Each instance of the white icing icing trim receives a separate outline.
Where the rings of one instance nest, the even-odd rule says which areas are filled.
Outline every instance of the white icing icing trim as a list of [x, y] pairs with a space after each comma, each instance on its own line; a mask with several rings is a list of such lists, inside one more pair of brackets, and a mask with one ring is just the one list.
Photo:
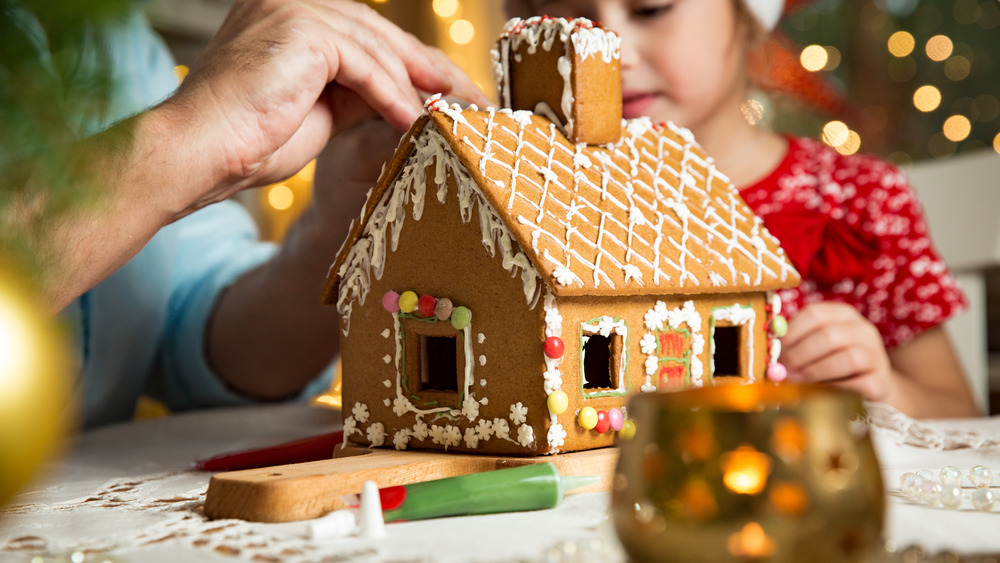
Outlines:
[[383, 358], [384, 363], [388, 364], [392, 362], [392, 356], [388, 354], [386, 354]]
[[712, 312], [713, 326], [713, 342], [711, 352], [712, 371], [714, 375], [714, 357], [715, 353], [714, 336], [714, 326], [715, 322], [721, 320], [726, 321], [735, 325], [747, 325], [746, 333], [747, 337], [745, 344], [749, 351], [749, 360], [747, 368], [748, 380], [751, 382], [755, 380], [754, 368], [754, 329], [756, 313], [752, 306], [746, 305], [735, 304], [731, 306], [714, 308]]
[[[474, 206], [478, 211], [483, 245], [493, 257], [500, 250], [503, 267], [512, 274], [520, 272], [529, 309], [534, 307], [540, 295], [541, 276], [518, 246], [501, 218], [488, 202], [477, 184], [441, 135], [433, 126], [425, 126], [418, 136], [411, 137], [412, 152], [393, 183], [384, 193], [372, 211], [359, 237], [351, 247], [338, 272], [340, 283], [338, 290], [337, 309], [344, 320], [343, 332], [345, 336], [349, 333], [351, 313], [355, 302], [363, 305], [371, 286], [371, 276], [381, 280], [388, 250], [395, 251], [406, 216], [406, 204], [412, 205], [412, 219], [419, 222], [424, 207], [427, 182], [427, 170], [433, 162], [433, 180], [438, 187], [437, 198], [443, 203], [448, 187], [448, 174], [456, 179], [461, 219], [468, 223], [473, 217]], [[460, 122], [469, 125], [458, 105], [447, 106], [441, 99], [427, 105], [432, 111], [440, 111], [451, 117], [456, 128]]]
[[510, 440], [509, 434], [510, 428], [508, 423], [506, 419], [502, 418], [494, 418], [492, 427], [495, 435], [498, 438]]
[[481, 419], [475, 428], [475, 431], [479, 439], [483, 441], [487, 441], [493, 436], [493, 422], [486, 419]]
[[409, 399], [405, 397], [401, 396], [397, 396], [393, 402], [393, 412], [398, 416], [404, 416], [408, 412], [414, 409]]
[[412, 432], [408, 429], [401, 429], [395, 433], [393, 438], [393, 442], [395, 449], [400, 450], [404, 450], [406, 449]]
[[484, 378], [480, 380], [480, 386], [485, 387], [487, 384], [487, 380]]
[[383, 385], [387, 388], [391, 388], [392, 387], [392, 383], [390, 379], [387, 379], [383, 381]]
[[480, 355], [479, 358], [479, 362], [480, 366], [485, 366], [487, 362], [487, 359], [485, 355]]
[[346, 438], [357, 432], [361, 432], [357, 428], [357, 423], [353, 416], [349, 416], [344, 420], [343, 427], [343, 431], [346, 444]]
[[479, 415], [479, 402], [470, 394], [465, 397], [463, 402], [462, 415], [466, 417], [470, 421], [474, 421]]
[[519, 425], [524, 424], [528, 410], [520, 401], [515, 404], [511, 405], [509, 418], [514, 425]]
[[[669, 329], [679, 330], [682, 325], [686, 325], [691, 334], [691, 351], [689, 365], [692, 386], [699, 387], [703, 385], [703, 366], [701, 358], [704, 348], [704, 337], [701, 332], [702, 319], [695, 308], [693, 301], [688, 300], [680, 307], [668, 310], [666, 304], [662, 301], [657, 301], [653, 309], [648, 310], [644, 317], [645, 328], [649, 331], [647, 335], [655, 339], [654, 331], [663, 331]], [[655, 390], [656, 386], [652, 381], [652, 374], [649, 369], [650, 359], [658, 364], [659, 357], [653, 353], [649, 354], [645, 362], [646, 370], [646, 376], [645, 381], [641, 389], [645, 392]]]
[[380, 422], [374, 422], [367, 428], [367, 437], [372, 447], [378, 447], [384, 445], [385, 436], [384, 425]]
[[479, 333], [477, 336], [477, 341], [480, 345], [481, 344], [486, 340], [486, 335], [485, 337], [484, 333]]
[[[562, 331], [562, 317], [558, 310], [556, 297], [547, 290], [543, 299], [544, 323], [544, 337], [561, 337]], [[544, 360], [545, 370], [543, 374], [543, 389], [547, 396], [561, 388], [562, 380], [559, 367], [563, 358], [555, 359], [550, 358], [542, 351], [542, 356]], [[549, 412], [550, 429], [546, 437], [549, 447], [549, 453], [556, 453], [563, 444], [565, 431], [560, 438], [558, 432], [553, 433], [552, 428], [561, 427], [556, 414]]]
[[425, 440], [429, 435], [429, 430], [428, 426], [419, 416], [416, 420], [412, 430], [412, 435], [419, 440]]
[[523, 423], [518, 429], [518, 441], [523, 447], [527, 447], [534, 442], [534, 432], [532, 427]]
[[472, 427], [465, 428], [465, 444], [467, 448], [473, 449], [478, 448], [479, 438], [476, 432]]
[[553, 448], [557, 448], [563, 446], [567, 433], [560, 423], [553, 423], [549, 429], [547, 437], [548, 444]]
[[383, 401], [384, 406], [389, 407], [391, 404], [391, 402], [389, 398], [384, 398]]
[[[610, 336], [612, 332], [622, 337], [623, 343], [623, 354], [627, 356], [628, 345], [627, 330], [626, 322], [622, 319], [617, 319], [607, 316], [603, 316], [594, 321], [589, 321], [581, 324], [581, 330], [584, 335], [580, 355], [580, 361], [582, 366], [585, 358], [585, 352], [584, 348], [589, 337], [585, 333], [594, 334], [599, 334], [606, 337]], [[623, 392], [626, 391], [626, 384], [627, 378], [626, 369], [627, 359], [622, 357], [619, 363], [619, 369], [617, 385], [615, 390]], [[580, 377], [586, 383], [585, 375], [581, 369]]]
[[388, 339], [391, 333], [391, 332], [388, 328], [384, 330], [383, 331], [381, 334], [382, 337]]
[[363, 403], [356, 402], [352, 410], [355, 419], [360, 423], [366, 423], [369, 418], [369, 411], [367, 405]]
[[651, 334], [646, 334], [641, 338], [640, 343], [640, 348], [642, 353], [649, 355], [655, 354], [657, 343], [656, 338]]

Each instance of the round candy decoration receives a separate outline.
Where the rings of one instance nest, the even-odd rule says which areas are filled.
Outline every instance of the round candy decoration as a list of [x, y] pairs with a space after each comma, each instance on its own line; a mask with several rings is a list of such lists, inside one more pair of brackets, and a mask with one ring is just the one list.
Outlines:
[[624, 420], [622, 428], [618, 433], [619, 439], [626, 441], [630, 440], [634, 437], [636, 430], [635, 423], [631, 420]]
[[471, 311], [467, 308], [463, 306], [459, 306], [454, 308], [450, 317], [452, 326], [457, 330], [463, 330], [469, 323], [471, 319]]
[[788, 329], [788, 324], [786, 319], [782, 316], [775, 316], [771, 322], [771, 329], [773, 333], [776, 337], [780, 338], [784, 337], [787, 333]]
[[394, 313], [399, 312], [399, 301], [400, 295], [394, 291], [388, 291], [383, 295], [382, 302], [383, 306], [387, 312]]
[[563, 390], [555, 390], [547, 397], [547, 406], [550, 413], [558, 415], [566, 411], [568, 407], [568, 396]]
[[582, 408], [578, 416], [579, 424], [585, 429], [589, 430], [594, 428], [598, 421], [598, 415], [595, 409], [589, 406]]
[[560, 337], [552, 336], [545, 339], [544, 344], [544, 352], [547, 357], [551, 359], [556, 359], [561, 358], [566, 347]]
[[440, 298], [436, 304], [434, 314], [439, 321], [444, 321], [449, 319], [452, 313], [454, 307], [450, 299], [446, 298]]
[[621, 411], [617, 408], [613, 408], [608, 410], [608, 418], [611, 430], [616, 431], [616, 432], [622, 430], [624, 422], [624, 417]]
[[418, 298], [415, 292], [411, 291], [406, 291], [400, 295], [398, 302], [400, 311], [404, 313], [412, 313], [417, 304]]
[[787, 377], [787, 369], [782, 363], [774, 363], [769, 365], [766, 371], [766, 376], [768, 380], [775, 382], [783, 382]]
[[598, 433], [603, 433], [607, 432], [610, 427], [610, 421], [607, 412], [603, 410], [597, 412], [597, 422], [594, 428]]
[[427, 295], [423, 295], [418, 299], [416, 307], [420, 314], [426, 317], [430, 317], [434, 316], [436, 307], [437, 301], [433, 296]]

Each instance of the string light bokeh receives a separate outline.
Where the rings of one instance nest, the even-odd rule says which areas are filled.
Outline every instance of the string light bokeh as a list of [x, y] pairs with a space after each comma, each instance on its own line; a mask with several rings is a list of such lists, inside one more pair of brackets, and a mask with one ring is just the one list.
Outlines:
[[[953, 2], [932, 2], [913, 0], [879, 0], [860, 2], [841, 0], [807, 0], [783, 22], [780, 29], [800, 45], [799, 62], [809, 72], [820, 73], [842, 92], [854, 110], [852, 115], [827, 116], [825, 120], [782, 104], [774, 121], [776, 128], [808, 136], [817, 136], [841, 153], [870, 152], [903, 163], [928, 158], [947, 158], [960, 152], [991, 149], [1000, 153], [996, 138], [1000, 133], [1000, 3], [996, 0], [957, 0]], [[838, 65], [832, 62], [836, 51]]]

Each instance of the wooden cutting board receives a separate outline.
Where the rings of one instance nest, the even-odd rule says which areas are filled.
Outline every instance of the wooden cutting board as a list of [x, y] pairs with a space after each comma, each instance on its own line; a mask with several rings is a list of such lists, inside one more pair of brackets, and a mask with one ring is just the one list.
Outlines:
[[595, 475], [602, 479], [596, 484], [573, 491], [574, 493], [608, 491], [611, 487], [618, 450], [609, 448], [529, 458], [484, 456], [450, 453], [372, 449], [348, 446], [342, 449], [337, 447], [334, 459], [217, 474], [210, 479], [204, 507], [205, 514], [212, 518], [234, 518], [258, 522], [285, 522], [316, 518], [348, 506], [341, 497], [360, 493], [364, 482], [374, 480], [380, 488], [543, 462], [553, 462], [563, 475]]

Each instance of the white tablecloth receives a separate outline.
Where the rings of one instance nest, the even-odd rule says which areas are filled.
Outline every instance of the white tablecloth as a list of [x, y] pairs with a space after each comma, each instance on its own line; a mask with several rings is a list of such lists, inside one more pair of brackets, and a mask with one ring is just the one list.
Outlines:
[[[207, 520], [201, 510], [210, 473], [186, 471], [191, 461], [226, 451], [257, 447], [335, 430], [339, 424], [339, 412], [289, 404], [198, 412], [104, 428], [80, 435], [72, 452], [57, 464], [46, 478], [0, 511], [0, 561], [29, 561], [36, 556], [65, 561], [73, 552], [87, 554], [86, 562], [100, 560], [158, 562], [193, 561], [280, 561], [292, 563], [311, 561], [550, 561], [575, 550], [597, 553], [591, 560], [611, 563], [624, 559], [608, 524], [606, 493], [568, 496], [555, 510], [445, 519], [388, 525], [388, 537], [378, 540], [351, 538], [314, 542], [307, 539], [305, 523], [259, 524], [233, 520]], [[946, 550], [967, 553], [1000, 552], [1000, 511], [978, 514], [967, 501], [962, 510], [935, 509], [909, 503], [890, 493], [885, 538], [901, 547], [919, 543], [931, 552]], [[980, 463], [1000, 471], [1000, 448], [993, 446], [940, 451], [903, 444], [908, 439], [896, 432], [877, 428], [873, 434], [888, 488], [893, 489], [902, 472], [953, 465], [965, 470]], [[974, 436], [1000, 438], [1000, 418], [933, 423], [921, 430], [967, 430]]]

